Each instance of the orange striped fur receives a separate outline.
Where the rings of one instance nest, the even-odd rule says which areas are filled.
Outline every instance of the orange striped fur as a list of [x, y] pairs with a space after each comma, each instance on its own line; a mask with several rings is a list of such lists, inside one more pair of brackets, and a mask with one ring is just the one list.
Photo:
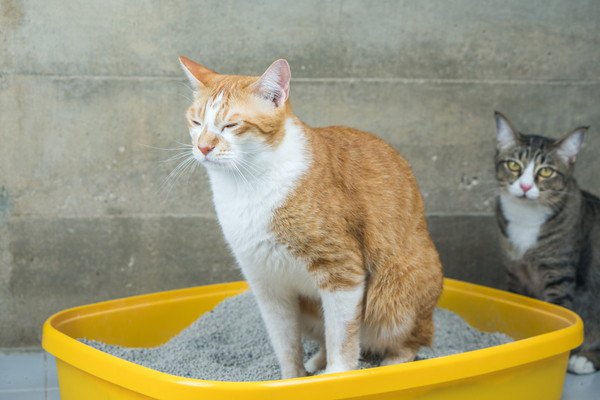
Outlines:
[[[285, 378], [299, 376], [325, 368], [325, 372], [337, 372], [356, 368], [361, 350], [382, 355], [384, 365], [412, 360], [420, 346], [430, 345], [433, 333], [432, 313], [442, 289], [442, 269], [438, 255], [428, 231], [421, 194], [408, 162], [384, 141], [369, 133], [341, 126], [314, 128], [302, 123], [294, 114], [288, 99], [290, 72], [286, 60], [278, 60], [260, 77], [220, 75], [182, 56], [181, 63], [195, 89], [195, 100], [186, 113], [196, 159], [208, 168], [217, 214], [227, 240], [256, 296]], [[321, 342], [321, 350], [304, 367], [300, 345], [301, 333]]]

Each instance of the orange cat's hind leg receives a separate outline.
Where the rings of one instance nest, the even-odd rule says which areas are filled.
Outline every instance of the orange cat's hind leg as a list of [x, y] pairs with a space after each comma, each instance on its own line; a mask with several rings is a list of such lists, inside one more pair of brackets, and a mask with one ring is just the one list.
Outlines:
[[382, 361], [381, 366], [393, 365], [413, 361], [415, 358], [418, 350], [416, 349], [406, 347], [406, 348], [397, 349], [393, 352], [388, 352]]
[[414, 361], [418, 351], [423, 346], [430, 346], [433, 337], [434, 329], [433, 321], [431, 316], [431, 312], [430, 312], [423, 315], [415, 321], [415, 325], [411, 332], [405, 338], [398, 338], [397, 344], [391, 346], [386, 350], [384, 358], [381, 364], [383, 366], [396, 364]]
[[319, 343], [319, 350], [306, 362], [305, 367], [306, 371], [310, 374], [313, 374], [326, 368], [327, 359], [326, 358], [326, 352], [324, 326], [322, 311], [320, 301], [302, 297], [300, 298], [301, 320], [301, 324], [303, 336], [315, 341]]

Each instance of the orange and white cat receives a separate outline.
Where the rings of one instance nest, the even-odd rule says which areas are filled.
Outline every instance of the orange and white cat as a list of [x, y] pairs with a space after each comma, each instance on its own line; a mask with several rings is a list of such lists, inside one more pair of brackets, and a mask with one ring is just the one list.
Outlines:
[[[289, 100], [291, 71], [286, 60], [277, 60], [259, 77], [221, 75], [182, 56], [180, 62], [194, 89], [194, 101], [186, 113], [194, 156], [208, 171], [216, 212], [225, 237], [254, 293], [280, 365], [282, 378], [298, 377], [324, 369], [326, 373], [346, 371], [357, 367], [361, 350], [382, 355], [384, 366], [413, 360], [419, 347], [430, 344], [433, 333], [432, 313], [442, 289], [442, 270], [437, 251], [428, 232], [421, 195], [408, 162], [390, 146], [372, 134], [341, 126], [313, 128], [301, 122], [293, 113]], [[320, 351], [304, 365], [301, 339], [303, 333], [321, 343]]]

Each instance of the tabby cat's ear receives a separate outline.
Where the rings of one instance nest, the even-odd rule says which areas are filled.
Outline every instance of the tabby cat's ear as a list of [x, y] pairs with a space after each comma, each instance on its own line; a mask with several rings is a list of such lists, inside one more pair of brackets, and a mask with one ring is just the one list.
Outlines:
[[291, 73], [288, 62], [284, 59], [279, 59], [271, 64], [267, 70], [263, 74], [258, 81], [255, 89], [258, 95], [273, 102], [277, 108], [283, 105], [289, 96]]
[[556, 144], [557, 148], [557, 154], [566, 162], [570, 163], [574, 163], [577, 155], [580, 149], [583, 142], [585, 133], [590, 127], [578, 127], [569, 133], [563, 138], [558, 140]]
[[497, 149], [501, 151], [505, 150], [513, 146], [517, 143], [517, 136], [514, 131], [510, 123], [506, 117], [502, 113], [495, 111], [496, 132], [497, 142]]
[[184, 56], [179, 57], [180, 64], [186, 75], [191, 83], [194, 90], [202, 88], [206, 86], [210, 81], [217, 73], [190, 59]]

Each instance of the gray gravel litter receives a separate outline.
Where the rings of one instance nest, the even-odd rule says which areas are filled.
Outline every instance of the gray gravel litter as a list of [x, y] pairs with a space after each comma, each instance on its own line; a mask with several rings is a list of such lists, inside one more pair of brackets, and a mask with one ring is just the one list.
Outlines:
[[[111, 345], [88, 339], [78, 339], [83, 343], [118, 357], [156, 370], [179, 376], [199, 379], [225, 381], [258, 381], [280, 379], [279, 368], [254, 298], [250, 292], [226, 299], [210, 312], [205, 314], [165, 344], [152, 348], [133, 348]], [[434, 313], [435, 335], [432, 347], [424, 347], [418, 352], [417, 359], [426, 359], [444, 356], [498, 345], [514, 341], [508, 336], [501, 333], [487, 333], [479, 331], [469, 325], [459, 316], [447, 310], [439, 308]], [[306, 340], [304, 347], [306, 360], [318, 350], [316, 344]], [[380, 360], [372, 359], [362, 359], [359, 368], [366, 368], [378, 366]]]

